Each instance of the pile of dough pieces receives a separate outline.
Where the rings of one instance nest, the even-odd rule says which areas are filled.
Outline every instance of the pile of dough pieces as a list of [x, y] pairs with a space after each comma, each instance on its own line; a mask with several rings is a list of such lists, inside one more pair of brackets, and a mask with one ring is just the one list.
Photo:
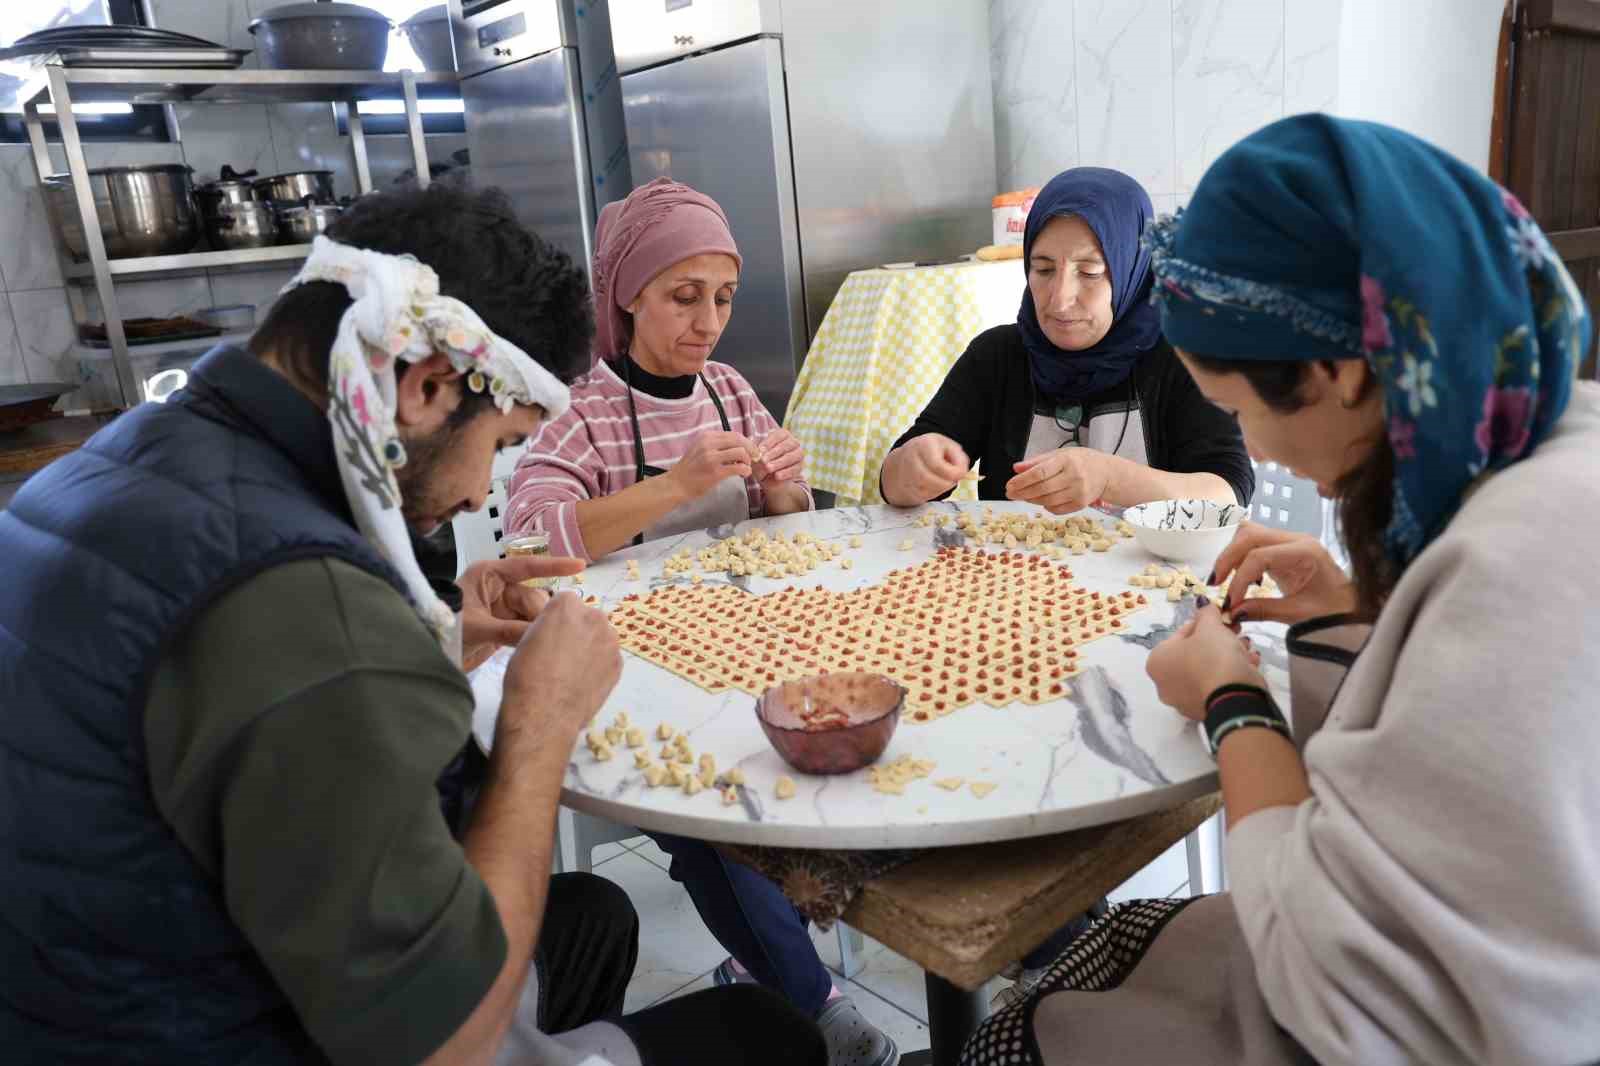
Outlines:
[[[686, 735], [665, 722], [658, 726], [654, 738], [663, 744], [659, 751], [659, 763], [650, 750], [651, 743], [642, 729], [632, 725], [626, 712], [619, 712], [607, 728], [592, 728], [586, 736], [587, 745], [596, 762], [611, 761], [617, 747], [624, 745], [633, 753], [635, 768], [641, 771], [648, 788], [670, 787], [681, 789], [685, 795], [693, 796], [705, 791], [718, 792], [725, 807], [739, 803], [738, 788], [747, 784], [743, 771], [735, 767], [718, 774], [715, 756], [710, 753], [701, 754], [697, 759]], [[796, 789], [793, 780], [785, 776], [778, 779], [777, 790], [779, 799], [791, 797]]]
[[[807, 575], [823, 564], [838, 559], [844, 549], [831, 542], [819, 539], [806, 532], [770, 535], [758, 528], [740, 536], [730, 537], [692, 553], [686, 548], [666, 559], [661, 576], [670, 578], [687, 574], [696, 583], [706, 573], [725, 573], [731, 576], [757, 576], [774, 579]], [[627, 577], [636, 581], [639, 575], [636, 563], [629, 561]], [[852, 538], [852, 547], [860, 548], [860, 537]]]
[[1120, 539], [1134, 537], [1133, 527], [1125, 521], [1112, 519], [1103, 523], [1081, 514], [1058, 519], [1043, 511], [1033, 515], [997, 512], [987, 505], [978, 517], [964, 510], [959, 516], [939, 515], [922, 515], [917, 524], [924, 526], [946, 527], [952, 525], [975, 543], [1002, 546], [1009, 550], [1036, 551], [1051, 559], [1060, 559], [1069, 554], [1107, 551]]
[[[1178, 602], [1187, 594], [1205, 595], [1220, 603], [1226, 595], [1232, 579], [1232, 574], [1214, 586], [1208, 586], [1187, 567], [1165, 567], [1154, 563], [1146, 565], [1142, 573], [1129, 577], [1129, 584], [1135, 588], [1164, 589], [1169, 602]], [[1280, 589], [1269, 575], [1264, 575], [1260, 581], [1247, 589], [1246, 599], [1277, 596], [1281, 594]]]

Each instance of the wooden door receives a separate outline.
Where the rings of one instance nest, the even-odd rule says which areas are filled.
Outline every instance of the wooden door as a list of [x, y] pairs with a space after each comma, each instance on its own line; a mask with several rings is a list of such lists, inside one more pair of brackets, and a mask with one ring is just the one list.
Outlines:
[[[1600, 316], [1600, 0], [1510, 0], [1503, 25], [1491, 146], [1490, 174], [1514, 192], [1541, 225], [1583, 291], [1592, 311]], [[1593, 347], [1581, 373], [1589, 378], [1596, 375], [1596, 353]]]

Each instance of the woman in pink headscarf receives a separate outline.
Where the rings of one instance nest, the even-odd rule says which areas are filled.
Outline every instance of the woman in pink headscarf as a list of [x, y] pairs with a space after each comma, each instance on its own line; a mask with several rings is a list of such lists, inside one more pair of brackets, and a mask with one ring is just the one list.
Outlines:
[[711, 198], [662, 177], [603, 209], [597, 226], [594, 280], [597, 321], [594, 368], [572, 386], [572, 407], [563, 417], [545, 424], [515, 473], [505, 522], [508, 535], [539, 529], [549, 533], [551, 553], [594, 560], [630, 544], [686, 531], [811, 509], [813, 497], [801, 478], [804, 455], [799, 442], [776, 423], [747, 382], [732, 366], [709, 359], [730, 318], [742, 260], [722, 210]]
[[[506, 518], [507, 535], [542, 529], [549, 535], [551, 553], [594, 560], [634, 542], [812, 508], [811, 493], [801, 478], [804, 455], [797, 440], [780, 428], [735, 368], [709, 359], [730, 317], [742, 261], [722, 210], [713, 200], [684, 185], [659, 178], [603, 209], [597, 226], [594, 283], [597, 316], [596, 365], [573, 385], [570, 411], [542, 427], [514, 474]], [[771, 881], [697, 840], [652, 833], [712, 933], [731, 955], [716, 971], [716, 984], [758, 983], [781, 993], [820, 1026], [834, 1066], [893, 1066], [899, 1049], [836, 988], [809, 935], [806, 920]]]

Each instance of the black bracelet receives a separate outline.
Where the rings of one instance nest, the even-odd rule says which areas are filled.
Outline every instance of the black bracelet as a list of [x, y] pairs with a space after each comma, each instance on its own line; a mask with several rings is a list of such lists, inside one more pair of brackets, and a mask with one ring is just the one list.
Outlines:
[[1271, 729], [1292, 742], [1293, 736], [1288, 724], [1268, 692], [1259, 686], [1243, 684], [1229, 684], [1218, 688], [1207, 698], [1204, 731], [1209, 749], [1214, 756], [1221, 741], [1228, 733], [1240, 728], [1258, 727]]

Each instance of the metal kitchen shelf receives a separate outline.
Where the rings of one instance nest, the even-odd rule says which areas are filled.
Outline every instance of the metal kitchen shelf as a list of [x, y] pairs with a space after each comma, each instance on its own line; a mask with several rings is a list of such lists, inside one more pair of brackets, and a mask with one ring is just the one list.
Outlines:
[[119, 280], [220, 268], [258, 266], [302, 260], [310, 246], [290, 245], [245, 250], [201, 252], [113, 260], [107, 257], [74, 107], [89, 103], [170, 104], [206, 104], [330, 102], [344, 107], [359, 195], [372, 191], [372, 183], [359, 100], [402, 97], [417, 182], [426, 186], [429, 175], [419, 104], [419, 88], [454, 86], [456, 75], [445, 73], [67, 67], [50, 63], [39, 74], [39, 88], [25, 94], [24, 116], [39, 182], [55, 173], [39, 107], [47, 102], [53, 107], [89, 254], [87, 262], [77, 262], [58, 246], [63, 276], [71, 280], [94, 282], [125, 407], [142, 400], [142, 384], [134, 375], [115, 287]]
[[[248, 331], [226, 331], [218, 335], [130, 345], [130, 358], [146, 361], [172, 355], [206, 351], [221, 344], [245, 345], [252, 334]], [[112, 349], [81, 343], [73, 346], [73, 352], [81, 359], [99, 361], [112, 358]]]
[[[198, 270], [248, 266], [269, 266], [273, 264], [304, 259], [311, 252], [309, 243], [234, 250], [193, 252], [161, 256], [109, 259], [107, 265], [110, 275], [120, 278], [145, 278], [157, 275], [192, 272]], [[68, 279], [94, 279], [95, 273], [93, 263], [79, 262], [67, 266], [64, 271]]]

